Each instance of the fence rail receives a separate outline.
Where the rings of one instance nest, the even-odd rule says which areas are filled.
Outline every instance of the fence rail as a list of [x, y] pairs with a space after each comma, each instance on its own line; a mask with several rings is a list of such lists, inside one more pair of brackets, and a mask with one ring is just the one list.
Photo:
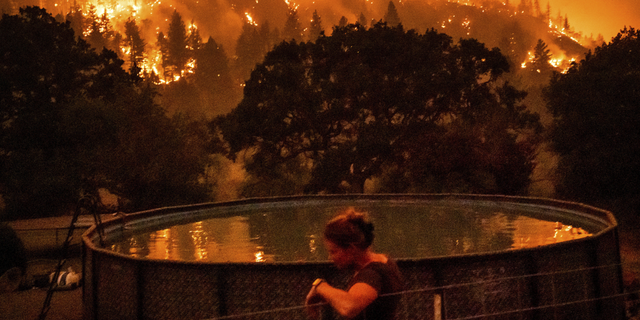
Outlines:
[[[444, 318], [441, 310], [434, 310], [433, 319], [440, 320], [460, 320], [483, 319], [501, 316], [510, 316], [509, 319], [513, 319], [513, 315], [521, 314], [535, 311], [548, 312], [550, 317], [544, 317], [550, 319], [555, 319], [553, 316], [553, 309], [584, 303], [590, 303], [612, 299], [624, 301], [626, 318], [629, 319], [638, 319], [640, 316], [640, 285], [635, 290], [613, 295], [562, 303], [555, 303], [550, 305], [513, 310], [502, 312], [497, 312], [457, 318]], [[221, 320], [244, 319], [260, 319], [262, 317], [285, 313], [299, 313], [306, 312], [307, 305], [299, 305], [292, 307], [280, 308], [255, 312], [204, 319], [202, 320]], [[386, 296], [399, 295], [403, 296], [407, 294], [439, 292], [456, 287], [481, 284], [484, 282], [477, 282], [475, 283], [462, 284], [440, 287], [416, 290], [406, 290], [396, 293], [383, 295]], [[565, 271], [554, 273], [558, 275], [565, 273], [586, 271], [591, 269], [612, 268], [624, 267], [622, 264], [613, 265]], [[325, 313], [331, 307], [326, 303], [318, 303], [310, 306], [315, 307], [326, 308]], [[435, 295], [434, 302], [434, 307], [441, 305], [441, 295]], [[546, 276], [552, 274], [541, 274], [539, 275], [531, 275], [520, 278], [525, 278], [539, 276]], [[492, 280], [490, 282], [497, 281], [510, 280], [508, 278]]]
[[[494, 252], [483, 254], [397, 260], [406, 285], [401, 297], [398, 320], [503, 319], [575, 320], [623, 320], [626, 316], [617, 225], [611, 213], [582, 205], [554, 201], [516, 198], [451, 195], [421, 196], [367, 196], [343, 198], [331, 197], [331, 201], [386, 201], [390, 200], [425, 201], [444, 199], [467, 204], [483, 202], [504, 206], [526, 207], [528, 211], [553, 211], [565, 215], [573, 215], [602, 225], [602, 230], [589, 237], [535, 248]], [[111, 252], [96, 245], [97, 235], [92, 229], [83, 236], [85, 283], [83, 287], [84, 319], [226, 319], [261, 319], [287, 320], [308, 319], [302, 305], [313, 279], [323, 278], [336, 287], [345, 288], [350, 275], [341, 272], [327, 262], [283, 263], [203, 263], [140, 259]], [[193, 219], [210, 214], [211, 204], [147, 212], [115, 219], [104, 224], [110, 235], [116, 237], [128, 229], [188, 218]], [[273, 199], [266, 202], [261, 200], [215, 205], [222, 212], [238, 210], [238, 206], [280, 204], [281, 199]], [[312, 201], [322, 202], [325, 198], [300, 197], [289, 201]], [[328, 308], [322, 320], [337, 319]]]
[[[332, 285], [344, 288], [348, 275], [340, 273], [329, 265], [274, 266], [246, 265], [242, 266], [171, 264], [154, 264], [141, 260], [120, 260], [116, 257], [97, 255], [93, 260], [99, 267], [93, 277], [100, 280], [84, 284], [90, 297], [93, 285], [100, 293], [86, 311], [99, 313], [98, 319], [150, 319], [155, 318], [178, 319], [183, 317], [193, 319], [307, 319], [303, 304], [306, 293], [314, 277], [327, 278]], [[513, 275], [522, 263], [512, 263], [513, 270], [494, 261], [470, 263], [455, 267], [449, 278], [443, 275], [442, 267], [398, 261], [406, 278], [406, 289], [400, 293], [399, 319], [451, 320], [478, 319], [625, 319], [630, 305], [640, 305], [630, 298], [635, 293], [624, 293], [620, 282], [622, 265], [618, 263]], [[325, 306], [322, 319], [327, 320], [340, 318]], [[108, 291], [113, 295], [103, 295]]]

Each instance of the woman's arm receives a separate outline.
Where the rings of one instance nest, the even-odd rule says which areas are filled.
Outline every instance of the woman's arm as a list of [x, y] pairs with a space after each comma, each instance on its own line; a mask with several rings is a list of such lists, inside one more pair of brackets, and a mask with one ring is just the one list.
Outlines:
[[[360, 282], [355, 284], [347, 291], [335, 288], [325, 282], [323, 282], [316, 286], [315, 286], [309, 294], [311, 296], [320, 296], [323, 300], [327, 302], [342, 316], [348, 319], [355, 317], [378, 297], [378, 293], [373, 287], [368, 284]], [[307, 299], [309, 300], [309, 295]]]

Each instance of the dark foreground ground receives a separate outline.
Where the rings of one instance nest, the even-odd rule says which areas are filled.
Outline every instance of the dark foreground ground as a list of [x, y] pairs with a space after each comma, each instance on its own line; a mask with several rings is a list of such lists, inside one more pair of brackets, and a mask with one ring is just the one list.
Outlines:
[[[39, 319], [47, 294], [46, 289], [38, 288], [28, 288], [23, 286], [20, 290], [6, 294], [0, 294], [0, 320], [22, 320]], [[623, 265], [624, 281], [627, 292], [631, 293], [640, 291], [640, 236], [640, 227], [620, 227], [620, 251]], [[46, 315], [46, 319], [53, 320], [82, 320], [82, 288], [77, 288], [72, 290], [54, 291], [49, 310]], [[27, 279], [32, 279], [49, 273], [55, 269], [59, 255], [48, 252], [31, 253], [29, 266], [27, 272]], [[80, 252], [77, 248], [71, 252], [71, 257], [65, 263], [63, 270], [71, 267], [78, 272], [82, 272], [82, 264]], [[627, 301], [629, 319], [640, 320], [639, 313], [636, 309], [636, 304], [640, 310], [640, 300], [629, 295]]]
[[[32, 289], [23, 287], [12, 293], [4, 294], [0, 295], [0, 319], [7, 320], [32, 320], [39, 319], [47, 294], [46, 288], [34, 288]], [[54, 291], [51, 301], [50, 308], [46, 315], [46, 319], [53, 320], [77, 320], [82, 319], [82, 288], [77, 288], [72, 290]], [[44, 275], [55, 269], [58, 261], [54, 259], [39, 259], [30, 261], [28, 272], [29, 277]], [[69, 265], [78, 272], [82, 271], [81, 258], [74, 257], [66, 261], [64, 271]]]

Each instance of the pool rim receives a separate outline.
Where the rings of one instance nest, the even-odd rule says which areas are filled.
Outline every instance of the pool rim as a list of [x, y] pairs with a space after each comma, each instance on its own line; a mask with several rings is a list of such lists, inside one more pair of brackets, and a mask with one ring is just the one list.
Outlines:
[[[560, 250], [571, 247], [582, 242], [587, 243], [603, 234], [607, 234], [619, 226], [612, 212], [586, 204], [550, 198], [501, 195], [466, 194], [450, 193], [427, 194], [341, 194], [319, 195], [304, 195], [248, 198], [229, 201], [213, 202], [159, 208], [130, 213], [116, 213], [113, 218], [103, 222], [101, 226], [105, 234], [127, 230], [137, 230], [126, 225], [149, 218], [160, 219], [166, 224], [171, 222], [184, 221], [179, 218], [187, 217], [191, 220], [199, 221], [196, 217], [187, 216], [191, 213], [216, 208], [258, 204], [279, 203], [312, 200], [320, 200], [324, 201], [335, 200], [395, 200], [416, 200], [429, 201], [451, 199], [473, 201], [488, 201], [502, 203], [512, 203], [520, 205], [532, 205], [560, 210], [603, 224], [603, 228], [587, 237], [533, 247], [458, 254], [423, 257], [401, 258], [393, 258], [400, 263], [427, 260], [435, 263], [453, 258], [460, 259], [487, 259], [508, 254], [514, 255], [526, 254], [545, 248], [556, 250]], [[163, 264], [249, 266], [260, 265], [286, 266], [309, 265], [330, 265], [331, 261], [327, 260], [317, 261], [276, 261], [254, 262], [223, 262], [151, 259], [144, 257], [137, 257], [127, 254], [115, 252], [101, 246], [97, 228], [94, 224], [82, 236], [83, 245], [87, 249], [108, 255], [143, 262], [150, 262]], [[616, 239], [618, 230], [614, 230]], [[157, 222], [156, 226], [163, 225]]]

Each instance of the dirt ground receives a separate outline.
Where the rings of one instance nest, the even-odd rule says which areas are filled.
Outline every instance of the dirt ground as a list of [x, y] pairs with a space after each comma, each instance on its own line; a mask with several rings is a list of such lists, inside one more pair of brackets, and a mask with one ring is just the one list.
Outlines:
[[[31, 287], [35, 279], [46, 275], [56, 268], [59, 261], [48, 257], [47, 259], [36, 259], [30, 260], [27, 271], [27, 278], [25, 286], [14, 292], [0, 295], [0, 318], [4, 320], [29, 320], [41, 319], [40, 317], [47, 294], [47, 288], [42, 288], [34, 287], [28, 288], [27, 284]], [[82, 288], [77, 288], [72, 290], [66, 290], [54, 291], [51, 300], [50, 307], [46, 315], [46, 319], [53, 320], [78, 320], [82, 319]], [[68, 267], [72, 267], [75, 272], [82, 272], [82, 265], [81, 258], [77, 257], [72, 257], [66, 261], [63, 267], [64, 272]]]

